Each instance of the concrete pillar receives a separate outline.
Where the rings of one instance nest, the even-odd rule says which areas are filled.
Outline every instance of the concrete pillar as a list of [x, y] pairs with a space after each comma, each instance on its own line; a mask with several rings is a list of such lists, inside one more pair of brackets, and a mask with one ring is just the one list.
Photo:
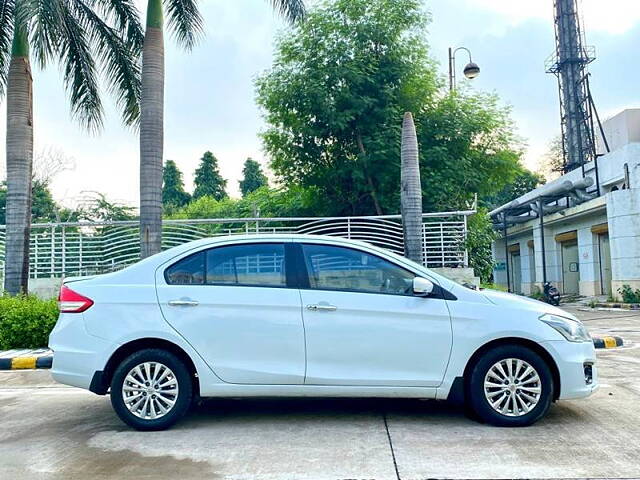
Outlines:
[[608, 193], [606, 196], [610, 246], [611, 252], [612, 290], [613, 296], [619, 296], [618, 289], [626, 284], [631, 286], [634, 290], [640, 288], [640, 220], [640, 188], [635, 188], [628, 190], [620, 190]]
[[494, 282], [496, 284], [506, 288], [507, 286], [506, 266], [505, 245], [504, 239], [498, 237], [492, 244], [492, 255], [495, 263], [493, 272]]
[[535, 286], [535, 267], [531, 270], [531, 250], [528, 245], [529, 239], [524, 239], [520, 241], [521, 262], [522, 272], [522, 290], [523, 294], [528, 295], [532, 294]]
[[579, 255], [579, 270], [580, 274], [579, 291], [580, 295], [587, 296], [592, 296], [600, 294], [600, 277], [596, 237], [591, 231], [591, 225], [578, 229], [577, 236]]
[[[555, 240], [551, 227], [545, 226], [544, 232], [546, 237], [544, 239], [545, 249], [547, 280], [559, 287], [561, 283], [561, 271], [559, 245]], [[535, 265], [536, 269], [535, 276], [536, 280], [535, 285], [542, 292], [543, 278], [542, 238], [539, 226], [537, 224], [533, 230], [533, 235], [535, 254]]]

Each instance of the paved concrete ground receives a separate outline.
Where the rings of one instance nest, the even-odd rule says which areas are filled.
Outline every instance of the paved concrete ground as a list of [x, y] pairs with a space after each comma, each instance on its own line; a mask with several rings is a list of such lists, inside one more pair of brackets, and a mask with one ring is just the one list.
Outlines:
[[52, 384], [47, 371], [0, 372], [0, 479], [38, 478], [79, 479], [133, 476], [137, 478], [204, 478], [274, 480], [301, 479], [394, 479], [413, 480], [432, 478], [521, 478], [640, 477], [640, 312], [586, 312], [573, 310], [585, 320], [593, 333], [621, 335], [629, 345], [619, 349], [598, 351], [602, 389], [588, 400], [560, 402], [553, 406], [548, 417], [533, 427], [522, 429], [503, 429], [480, 425], [466, 418], [462, 412], [443, 403], [420, 401], [340, 400], [208, 400], [171, 431], [141, 434], [124, 427], [112, 412], [108, 398]]

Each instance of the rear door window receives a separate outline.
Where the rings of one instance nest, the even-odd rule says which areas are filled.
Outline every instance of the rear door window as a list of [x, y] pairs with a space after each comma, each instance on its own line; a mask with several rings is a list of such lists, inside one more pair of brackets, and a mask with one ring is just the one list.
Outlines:
[[285, 249], [283, 244], [249, 244], [215, 248], [207, 251], [206, 262], [206, 283], [216, 285], [235, 285], [277, 287], [286, 287]]

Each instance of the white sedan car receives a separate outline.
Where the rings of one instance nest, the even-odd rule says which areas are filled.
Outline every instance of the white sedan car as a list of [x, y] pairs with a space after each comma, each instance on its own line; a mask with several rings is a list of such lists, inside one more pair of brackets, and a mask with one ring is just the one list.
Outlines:
[[52, 376], [59, 382], [110, 396], [113, 407], [122, 420], [138, 430], [166, 429], [186, 413], [194, 397], [306, 396], [345, 397], [407, 397], [462, 401], [481, 419], [498, 426], [526, 426], [543, 417], [554, 400], [587, 397], [597, 386], [594, 345], [584, 326], [572, 315], [544, 303], [505, 293], [470, 290], [402, 257], [368, 244], [331, 237], [296, 235], [251, 235], [198, 240], [157, 254], [123, 270], [101, 276], [66, 279], [60, 291], [60, 317], [49, 339], [54, 353]]

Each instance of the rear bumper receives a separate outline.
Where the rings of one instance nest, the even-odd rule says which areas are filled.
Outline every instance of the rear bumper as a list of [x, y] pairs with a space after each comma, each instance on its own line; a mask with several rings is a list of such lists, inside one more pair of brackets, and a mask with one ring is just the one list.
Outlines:
[[[544, 342], [543, 345], [552, 356], [558, 368], [558, 372], [560, 377], [560, 400], [584, 398], [589, 396], [597, 390], [599, 386], [598, 379], [598, 371], [596, 365], [596, 355], [593, 342], [576, 343], [562, 340], [552, 341]], [[591, 381], [589, 384], [585, 370], [590, 365]]]
[[82, 314], [61, 314], [58, 321], [49, 338], [49, 346], [54, 352], [51, 373], [54, 380], [61, 383], [94, 391], [92, 384], [96, 371], [102, 371], [110, 355], [117, 347], [110, 342], [89, 334], [86, 330]]

